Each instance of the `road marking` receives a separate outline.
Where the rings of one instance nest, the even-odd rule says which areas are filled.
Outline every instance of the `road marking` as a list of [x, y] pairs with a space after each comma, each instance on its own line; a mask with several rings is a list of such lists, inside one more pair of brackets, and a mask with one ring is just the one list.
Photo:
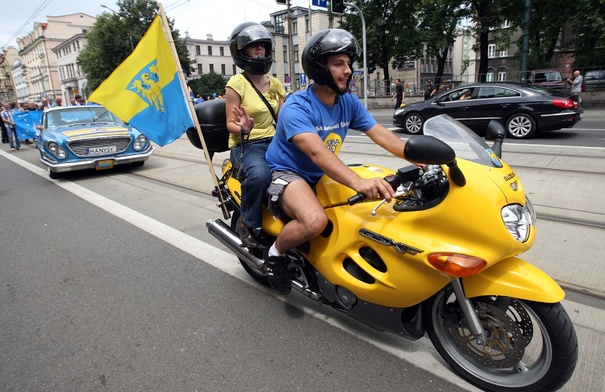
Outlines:
[[[160, 222], [74, 183], [63, 179], [53, 180], [49, 178], [47, 170], [0, 150], [0, 154], [13, 162], [53, 183], [67, 191], [183, 251], [212, 266], [284, 302], [301, 309], [307, 314], [338, 328], [363, 341], [413, 365], [429, 372], [436, 376], [460, 387], [473, 391], [479, 390], [457, 376], [443, 361], [426, 336], [417, 341], [410, 341], [392, 334], [377, 331], [360, 323], [341, 313], [318, 304], [301, 295], [280, 296], [272, 290], [256, 283], [247, 275], [233, 254], [222, 250]], [[318, 305], [313, 307], [308, 304]]]

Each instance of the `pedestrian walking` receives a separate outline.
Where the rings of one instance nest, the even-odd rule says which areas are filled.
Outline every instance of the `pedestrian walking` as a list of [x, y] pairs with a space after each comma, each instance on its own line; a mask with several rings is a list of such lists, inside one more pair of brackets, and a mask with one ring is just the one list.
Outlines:
[[0, 115], [7, 129], [8, 138], [9, 144], [11, 151], [19, 150], [21, 149], [21, 145], [18, 137], [14, 120], [13, 111], [17, 105], [13, 102], [5, 102], [3, 105], [2, 111]]
[[570, 93], [570, 97], [575, 100], [578, 104], [579, 107], [581, 103], [581, 98], [583, 81], [583, 77], [579, 70], [575, 70], [573, 74], [574, 79], [567, 78], [567, 82], [571, 84]]
[[428, 100], [428, 99], [432, 98], [436, 91], [436, 89], [431, 80], [427, 80], [424, 92], [424, 100]]
[[403, 86], [401, 83], [401, 78], [400, 80], [399, 78], [395, 80], [395, 93], [392, 95], [391, 100], [392, 100], [396, 98], [395, 110], [396, 109], [402, 106], [405, 95], [404, 91]]

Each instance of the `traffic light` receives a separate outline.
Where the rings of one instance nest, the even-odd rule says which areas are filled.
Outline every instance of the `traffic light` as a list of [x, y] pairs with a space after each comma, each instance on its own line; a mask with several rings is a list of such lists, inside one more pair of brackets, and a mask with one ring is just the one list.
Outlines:
[[331, 9], [332, 13], [344, 14], [344, 10], [345, 6], [344, 4], [344, 0], [332, 0], [330, 1], [331, 5]]
[[368, 53], [367, 56], [367, 70], [368, 74], [372, 74], [376, 69], [375, 57], [374, 53]]

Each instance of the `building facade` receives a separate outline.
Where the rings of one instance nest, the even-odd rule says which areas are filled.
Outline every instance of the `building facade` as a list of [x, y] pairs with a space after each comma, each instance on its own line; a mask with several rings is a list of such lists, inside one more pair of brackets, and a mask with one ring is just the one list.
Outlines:
[[87, 41], [84, 33], [78, 33], [58, 45], [52, 49], [54, 57], [56, 58], [56, 66], [59, 75], [60, 91], [60, 95], [63, 99], [63, 102], [66, 104], [77, 95], [88, 96], [89, 92], [87, 86], [87, 81], [86, 77], [77, 63], [77, 58], [80, 53], [87, 45]]
[[33, 30], [27, 35], [17, 39], [23, 70], [28, 86], [28, 96], [21, 98], [38, 100], [43, 96], [51, 100], [58, 95], [62, 95], [62, 90], [56, 56], [52, 51], [66, 40], [79, 34], [85, 34], [97, 19], [84, 13], [76, 13], [62, 16], [47, 16], [47, 22], [35, 22]]

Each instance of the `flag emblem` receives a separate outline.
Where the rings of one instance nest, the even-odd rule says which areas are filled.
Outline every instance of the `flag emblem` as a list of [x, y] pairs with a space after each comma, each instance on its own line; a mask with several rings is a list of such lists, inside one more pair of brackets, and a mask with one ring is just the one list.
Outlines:
[[158, 70], [157, 63], [157, 59], [155, 59], [138, 73], [131, 82], [128, 89], [137, 93], [149, 106], [153, 106], [158, 111], [164, 112], [164, 105], [163, 96], [161, 92], [160, 76]]

